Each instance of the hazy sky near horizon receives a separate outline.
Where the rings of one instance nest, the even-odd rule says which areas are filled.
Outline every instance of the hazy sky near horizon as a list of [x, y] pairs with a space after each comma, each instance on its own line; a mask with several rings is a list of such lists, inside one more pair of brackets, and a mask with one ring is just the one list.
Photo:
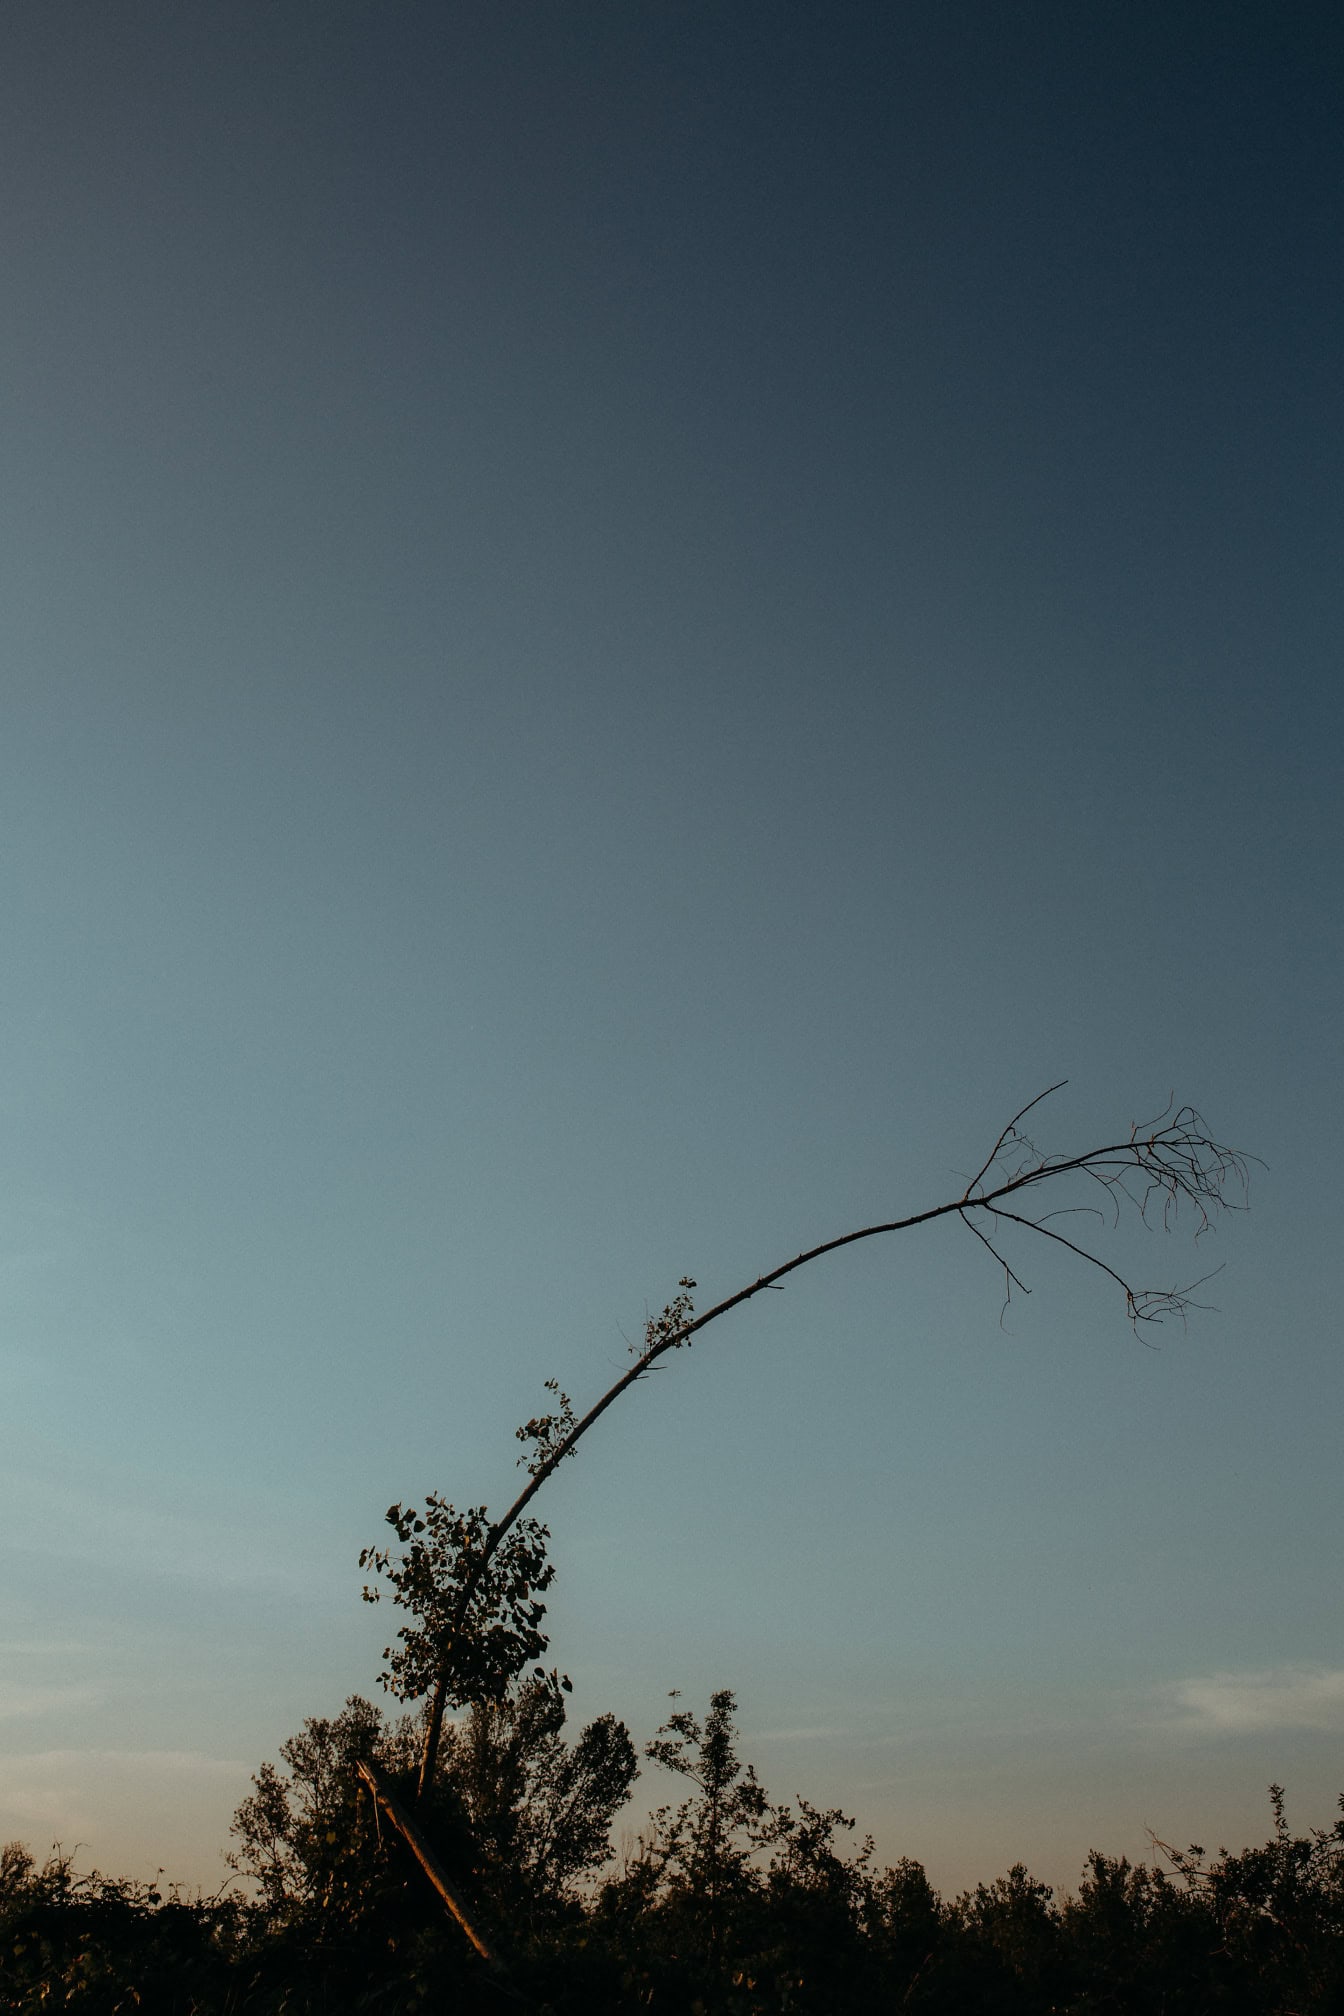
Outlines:
[[0, 691], [5, 1117], [0, 1134], [0, 1836], [211, 1883], [248, 1773], [308, 1716], [373, 1691], [391, 1613], [362, 1607], [356, 1556], [393, 1498], [506, 1503], [516, 1486], [514, 1426], [541, 1407], [548, 1375], [588, 1402], [686, 1272], [704, 1305], [813, 1241], [950, 1195], [1018, 1104], [1063, 1076], [1040, 1136], [1082, 1147], [1181, 1097], [1263, 1161], [1250, 1212], [1203, 1245], [1103, 1232], [1105, 1256], [1163, 1284], [1225, 1261], [1208, 1313], [1145, 1350], [1099, 1277], [1023, 1252], [1033, 1296], [1007, 1312], [988, 1257], [951, 1227], [838, 1255], [737, 1314], [622, 1402], [550, 1488], [553, 1648], [582, 1716], [613, 1708], [646, 1740], [676, 1686], [693, 1706], [729, 1685], [764, 1783], [848, 1811], [949, 1889], [1023, 1860], [1072, 1884], [1088, 1847], [1259, 1837], [1276, 1777], [1299, 1824], [1327, 1819], [1344, 1781], [1338, 1165], [1341, 1076], [1341, 23], [1324, 7], [676, 4], [41, 3], [11, 7], [1, 28]]

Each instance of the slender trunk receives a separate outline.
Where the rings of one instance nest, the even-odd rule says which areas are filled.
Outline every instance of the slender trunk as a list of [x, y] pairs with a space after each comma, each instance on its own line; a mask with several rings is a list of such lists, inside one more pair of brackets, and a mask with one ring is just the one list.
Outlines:
[[416, 1796], [418, 1801], [423, 1801], [432, 1785], [446, 1704], [447, 1684], [447, 1671], [441, 1670], [436, 1685], [431, 1705], [422, 1754]]

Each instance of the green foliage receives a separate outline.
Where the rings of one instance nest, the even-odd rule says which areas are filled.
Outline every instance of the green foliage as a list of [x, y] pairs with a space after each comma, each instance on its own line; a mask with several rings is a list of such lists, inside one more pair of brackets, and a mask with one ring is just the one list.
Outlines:
[[1219, 1955], [1229, 1973], [1257, 1987], [1265, 2007], [1277, 2010], [1344, 2008], [1344, 1797], [1339, 1801], [1341, 1817], [1329, 1828], [1294, 1837], [1287, 1823], [1283, 1787], [1269, 1787], [1274, 1830], [1266, 1845], [1233, 1854], [1223, 1848], [1211, 1863], [1200, 1846], [1164, 1850], [1175, 1869], [1210, 1914], [1218, 1933]]
[[[312, 1718], [280, 1750], [280, 1767], [264, 1763], [234, 1818], [232, 1865], [257, 1891], [251, 1919], [253, 1949], [274, 1973], [302, 1957], [303, 1978], [351, 1998], [400, 1980], [407, 1993], [484, 1993], [478, 1965], [401, 1841], [379, 1817], [353, 1772], [359, 1759], [375, 1762], [404, 1797], [408, 1795], [422, 1731], [420, 1716], [387, 1722], [375, 1705], [354, 1696], [335, 1718]], [[608, 1858], [612, 1817], [627, 1798], [638, 1766], [627, 1730], [609, 1714], [596, 1719], [571, 1743], [566, 1740], [564, 1690], [555, 1674], [535, 1676], [500, 1703], [481, 1703], [445, 1731], [435, 1783], [416, 1813], [450, 1879], [469, 1901], [474, 1917], [523, 1959], [583, 1916], [582, 1881]]]
[[735, 1698], [729, 1689], [713, 1693], [703, 1725], [690, 1711], [674, 1711], [645, 1750], [650, 1760], [692, 1783], [695, 1789], [675, 1810], [666, 1805], [653, 1816], [665, 1881], [685, 1895], [703, 1900], [711, 1948], [715, 1942], [722, 1898], [747, 1884], [754, 1854], [777, 1837], [775, 1812], [752, 1767], [741, 1765], [736, 1751]]
[[678, 1294], [665, 1306], [659, 1315], [646, 1319], [643, 1344], [630, 1344], [631, 1354], [639, 1359], [658, 1349], [664, 1349], [681, 1341], [679, 1334], [694, 1315], [694, 1305], [691, 1292], [697, 1285], [696, 1281], [687, 1275], [678, 1280]]
[[918, 1987], [935, 1963], [947, 1915], [920, 1862], [904, 1857], [868, 1882], [864, 1906], [865, 1932], [877, 1972], [904, 2001], [916, 2002]]
[[16, 1841], [0, 1849], [0, 2007], [11, 2016], [50, 2016], [50, 2012], [79, 2012], [79, 2016], [126, 2016], [147, 2009], [186, 2016], [193, 2010], [224, 2010], [241, 1943], [242, 1915], [237, 1900], [219, 1897], [192, 1903], [151, 1883], [75, 1872], [73, 1858], [55, 1849], [42, 1866]]
[[[547, 1558], [548, 1529], [533, 1518], [520, 1518], [491, 1552], [488, 1544], [491, 1530], [485, 1506], [463, 1510], [430, 1492], [423, 1513], [393, 1503], [385, 1516], [405, 1550], [398, 1558], [390, 1549], [364, 1548], [358, 1562], [391, 1585], [394, 1604], [409, 1611], [416, 1621], [398, 1629], [399, 1645], [385, 1647], [381, 1685], [403, 1700], [415, 1701], [445, 1679], [447, 1699], [455, 1705], [503, 1700], [524, 1667], [541, 1656], [549, 1642], [541, 1627], [546, 1605], [538, 1599], [553, 1580], [554, 1568]], [[382, 1591], [366, 1584], [364, 1601], [379, 1602]]]
[[1007, 2012], [1056, 2007], [1059, 1978], [1059, 1919], [1051, 1906], [1052, 1888], [1033, 1879], [1023, 1864], [1015, 1864], [1005, 1875], [960, 1896], [950, 1908], [949, 1921], [961, 1935], [957, 1957], [968, 2000], [973, 1992], [987, 2007]]
[[871, 1842], [855, 1858], [842, 1853], [837, 1839], [854, 1825], [839, 1809], [821, 1810], [800, 1799], [795, 1810], [775, 1803], [738, 1754], [734, 1695], [722, 1689], [712, 1695], [704, 1721], [685, 1709], [674, 1711], [645, 1751], [650, 1759], [689, 1783], [692, 1789], [677, 1806], [663, 1806], [652, 1816], [650, 1832], [598, 1897], [596, 1914], [631, 1995], [656, 1994], [671, 2007], [714, 2006], [731, 1989], [728, 2006], [745, 2009], [840, 2010], [863, 1972], [858, 1937], [866, 1903]]
[[565, 1706], [555, 1675], [536, 1675], [502, 1703], [478, 1703], [461, 1722], [446, 1728], [437, 1775], [461, 1800], [477, 1848], [478, 1869], [499, 1902], [525, 1905], [532, 1916], [574, 1897], [579, 1880], [609, 1859], [612, 1818], [626, 1802], [639, 1767], [626, 1726], [608, 1713], [587, 1726], [571, 1749], [564, 1739]]
[[1173, 2011], [1202, 2009], [1202, 1993], [1219, 1969], [1217, 1930], [1202, 1900], [1186, 1885], [1173, 1882], [1166, 1871], [1092, 1851], [1077, 1896], [1064, 1901], [1059, 1914], [1063, 1949], [1070, 1961], [1079, 2016], [1111, 2009], [1169, 2008]]
[[[563, 1450], [577, 1423], [570, 1397], [561, 1391], [557, 1380], [549, 1379], [544, 1382], [546, 1390], [556, 1398], [555, 1411], [532, 1418], [515, 1431], [515, 1439], [533, 1444], [532, 1454], [519, 1457], [518, 1462], [534, 1479]], [[575, 1453], [570, 1448], [565, 1454]]]
[[238, 1844], [228, 1857], [229, 1865], [252, 1883], [263, 1906], [274, 1920], [336, 1909], [346, 1902], [356, 1863], [367, 1857], [352, 1857], [352, 1843], [367, 1847], [369, 1816], [354, 1773], [357, 1761], [382, 1758], [386, 1745], [383, 1717], [377, 1707], [358, 1696], [351, 1696], [338, 1717], [307, 1719], [301, 1732], [280, 1745], [283, 1773], [268, 1761], [254, 1775], [252, 1793], [239, 1805], [230, 1829]]

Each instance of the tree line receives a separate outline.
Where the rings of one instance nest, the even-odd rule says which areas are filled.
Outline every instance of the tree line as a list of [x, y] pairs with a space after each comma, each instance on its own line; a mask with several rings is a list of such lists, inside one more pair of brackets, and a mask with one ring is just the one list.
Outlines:
[[640, 1764], [626, 1726], [608, 1713], [569, 1738], [564, 1695], [551, 1675], [531, 1676], [506, 1697], [445, 1724], [422, 1819], [490, 1934], [508, 1945], [507, 1973], [483, 1963], [440, 1909], [400, 1837], [383, 1827], [355, 1767], [370, 1759], [410, 1798], [418, 1782], [424, 1712], [392, 1719], [357, 1695], [333, 1718], [311, 1718], [258, 1773], [234, 1820], [231, 1864], [242, 1884], [208, 1899], [75, 1870], [59, 1853], [40, 1865], [14, 1843], [0, 1854], [0, 2007], [27, 2016], [65, 2010], [87, 2016], [348, 2016], [438, 2010], [710, 2016], [833, 2016], [875, 2009], [955, 2016], [1331, 2016], [1344, 2007], [1344, 1824], [1294, 1835], [1279, 1787], [1271, 1788], [1272, 1829], [1265, 1845], [1240, 1852], [1163, 1848], [1152, 1866], [1093, 1852], [1075, 1893], [1058, 1900], [1022, 1866], [946, 1900], [914, 1859], [881, 1868], [843, 1811], [775, 1800], [740, 1754], [732, 1692], [716, 1691], [703, 1715], [677, 1704], [642, 1757], [672, 1793], [634, 1838], [611, 1839]]

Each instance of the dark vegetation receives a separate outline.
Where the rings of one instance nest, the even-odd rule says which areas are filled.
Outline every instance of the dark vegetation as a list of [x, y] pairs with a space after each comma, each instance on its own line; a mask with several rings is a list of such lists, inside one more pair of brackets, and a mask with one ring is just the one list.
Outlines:
[[941, 1204], [823, 1241], [697, 1315], [689, 1277], [632, 1350], [633, 1364], [581, 1418], [553, 1380], [550, 1409], [519, 1428], [529, 1481], [501, 1517], [430, 1494], [423, 1512], [395, 1503], [386, 1515], [397, 1545], [364, 1549], [369, 1602], [388, 1594], [406, 1617], [384, 1655], [383, 1687], [412, 1707], [394, 1720], [356, 1695], [335, 1719], [311, 1719], [258, 1774], [234, 1821], [236, 1885], [204, 1901], [75, 1870], [58, 1852], [41, 1868], [15, 1843], [0, 1863], [0, 2010], [20, 2012], [283, 2012], [539, 2010], [737, 2016], [881, 2009], [1011, 2016], [1214, 2016], [1344, 2016], [1344, 1824], [1293, 1837], [1275, 1786], [1272, 1838], [1240, 1854], [1161, 1846], [1154, 1867], [1092, 1854], [1076, 1895], [1058, 1901], [1023, 1868], [945, 1902], [912, 1859], [881, 1870], [840, 1810], [777, 1803], [738, 1757], [733, 1695], [717, 1692], [703, 1717], [678, 1706], [644, 1752], [679, 1793], [612, 1856], [612, 1829], [639, 1769], [628, 1730], [610, 1714], [568, 1736], [563, 1675], [543, 1669], [549, 1533], [528, 1509], [541, 1486], [609, 1407], [665, 1354], [799, 1268], [856, 1242], [956, 1216], [999, 1268], [1006, 1298], [1026, 1290], [1014, 1241], [1042, 1240], [1090, 1266], [1119, 1291], [1135, 1331], [1190, 1311], [1200, 1286], [1141, 1289], [1085, 1243], [1088, 1221], [1192, 1222], [1197, 1237], [1245, 1191], [1246, 1159], [1213, 1139], [1193, 1108], [1173, 1109], [1084, 1154], [1046, 1154], [1022, 1128], [1037, 1099], [1013, 1117], [966, 1188]]
[[1156, 1867], [1093, 1853], [1075, 1895], [1058, 1901], [1021, 1866], [950, 1901], [938, 1897], [917, 1860], [879, 1869], [842, 1812], [777, 1803], [738, 1756], [732, 1694], [715, 1693], [703, 1718], [678, 1706], [644, 1755], [672, 1776], [676, 1796], [612, 1860], [610, 1830], [637, 1770], [626, 1728], [606, 1715], [568, 1742], [563, 1697], [549, 1678], [537, 1679], [445, 1726], [434, 1784], [420, 1811], [492, 1939], [508, 1947], [508, 1973], [493, 1971], [468, 1946], [395, 1833], [382, 1827], [353, 1767], [373, 1757], [409, 1795], [417, 1780], [420, 1717], [390, 1721], [357, 1696], [333, 1719], [312, 1719], [257, 1776], [235, 1819], [233, 1863], [247, 1890], [190, 1902], [144, 1884], [76, 1874], [59, 1854], [40, 1867], [15, 1845], [0, 1859], [0, 2007], [13, 2012], [173, 2012], [173, 2016], [318, 2016], [318, 2012], [531, 2011], [747, 2016], [886, 2010], [945, 2016], [1333, 2016], [1344, 2007], [1344, 1825], [1293, 1836], [1275, 1786], [1270, 1840], [1244, 1852], [1160, 1849]]

